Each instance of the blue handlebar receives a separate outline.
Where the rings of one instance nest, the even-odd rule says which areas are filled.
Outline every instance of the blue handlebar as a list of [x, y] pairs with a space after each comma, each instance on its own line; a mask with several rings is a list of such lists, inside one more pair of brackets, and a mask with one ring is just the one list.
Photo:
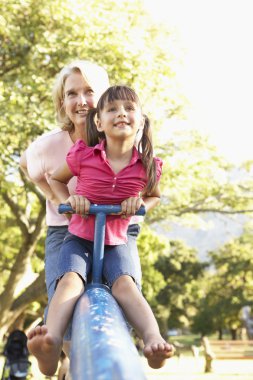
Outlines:
[[[121, 212], [121, 206], [119, 205], [102, 205], [90, 204], [89, 214], [94, 214], [103, 213], [107, 215], [107, 214], [111, 214], [115, 213], [116, 214]], [[72, 205], [66, 204], [60, 204], [58, 208], [58, 212], [61, 214], [66, 213], [74, 213], [74, 211], [71, 206]], [[137, 211], [135, 215], [145, 215], [146, 211], [144, 206], [141, 206], [139, 210]]]

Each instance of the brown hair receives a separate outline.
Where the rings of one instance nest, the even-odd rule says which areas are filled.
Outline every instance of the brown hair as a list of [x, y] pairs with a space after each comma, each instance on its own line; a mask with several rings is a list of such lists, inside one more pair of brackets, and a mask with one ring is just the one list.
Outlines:
[[[100, 117], [100, 113], [104, 108], [106, 104], [114, 101], [115, 100], [127, 100], [131, 101], [135, 103], [141, 108], [141, 104], [139, 99], [137, 95], [134, 90], [127, 86], [123, 85], [119, 85], [115, 86], [112, 86], [107, 89], [100, 98], [96, 108], [89, 110], [86, 121], [87, 123], [87, 135], [88, 141], [96, 141], [97, 138], [105, 138], [105, 133], [97, 131], [95, 117]], [[147, 184], [145, 189], [145, 193], [149, 196], [155, 188], [157, 183], [156, 170], [156, 164], [153, 155], [152, 135], [150, 123], [149, 118], [144, 114], [145, 121], [144, 128], [142, 132], [142, 136], [138, 144], [137, 149], [141, 156], [142, 162], [146, 171], [147, 179]]]

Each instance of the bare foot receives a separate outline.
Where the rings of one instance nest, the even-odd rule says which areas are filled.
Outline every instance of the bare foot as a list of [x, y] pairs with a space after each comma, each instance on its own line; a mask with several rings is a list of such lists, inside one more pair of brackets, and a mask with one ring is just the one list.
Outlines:
[[45, 325], [41, 326], [38, 326], [30, 331], [27, 335], [28, 339], [27, 344], [29, 350], [31, 354], [35, 356], [38, 362], [39, 368], [42, 373], [47, 376], [51, 376], [54, 375], [57, 369], [60, 355], [61, 351], [62, 343], [59, 339], [52, 337], [52, 335], [48, 333], [47, 327]]
[[149, 340], [145, 342], [144, 350], [143, 351], [144, 355], [147, 359], [150, 367], [156, 369], [163, 367], [165, 364], [166, 360], [174, 355], [175, 350], [174, 346], [168, 343], [160, 337], [154, 336], [156, 337], [153, 337], [149, 338]]

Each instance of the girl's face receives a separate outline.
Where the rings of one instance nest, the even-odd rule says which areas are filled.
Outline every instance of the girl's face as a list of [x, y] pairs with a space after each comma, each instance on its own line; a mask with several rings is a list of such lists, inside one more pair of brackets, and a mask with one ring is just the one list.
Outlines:
[[142, 114], [140, 106], [136, 103], [132, 101], [128, 100], [114, 100], [114, 101], [105, 103], [104, 107], [101, 111], [97, 121], [97, 128], [99, 132], [104, 132], [107, 137], [125, 139], [129, 137], [135, 139], [138, 130], [143, 129], [144, 125], [144, 118]]
[[66, 79], [64, 89], [64, 96], [63, 105], [66, 114], [75, 126], [83, 126], [85, 125], [87, 113], [89, 109], [96, 106], [95, 101], [94, 91], [79, 72], [74, 72]]

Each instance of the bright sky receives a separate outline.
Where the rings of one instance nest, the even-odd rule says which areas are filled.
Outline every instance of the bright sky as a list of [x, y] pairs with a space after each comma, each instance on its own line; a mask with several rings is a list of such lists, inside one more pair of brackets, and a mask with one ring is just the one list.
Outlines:
[[211, 141], [227, 159], [235, 163], [239, 163], [248, 159], [253, 159], [253, 19], [252, 14], [253, 0], [145, 0], [152, 11], [152, 14], [177, 30], [183, 47], [185, 48], [184, 65], [179, 72], [180, 83], [183, 87], [185, 93], [192, 105], [188, 120], [192, 127], [197, 128], [210, 136]]

